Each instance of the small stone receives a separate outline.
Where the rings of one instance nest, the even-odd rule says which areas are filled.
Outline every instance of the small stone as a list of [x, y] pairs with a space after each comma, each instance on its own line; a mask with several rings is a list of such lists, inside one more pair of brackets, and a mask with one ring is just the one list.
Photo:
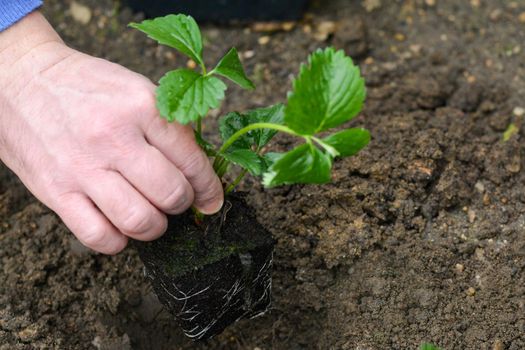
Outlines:
[[302, 28], [303, 32], [306, 34], [310, 34], [312, 32], [312, 28], [311, 25], [307, 24], [305, 24]]
[[476, 7], [476, 8], [480, 6], [480, 0], [470, 0], [470, 3], [472, 7]]
[[475, 188], [478, 192], [483, 193], [485, 192], [485, 187], [483, 183], [478, 181], [477, 183], [476, 181]]
[[468, 217], [468, 219], [469, 223], [473, 223], [475, 221], [476, 217], [476, 212], [471, 209], [469, 209], [467, 213]]
[[486, 206], [490, 204], [491, 203], [490, 196], [487, 194], [486, 193], [483, 197], [483, 204]]
[[425, 0], [425, 4], [428, 6], [432, 7], [435, 6], [436, 2], [436, 0]]
[[37, 338], [38, 334], [38, 328], [36, 324], [33, 324], [28, 327], [17, 333], [18, 336], [22, 342], [27, 343], [31, 342]]
[[489, 15], [490, 20], [494, 21], [498, 21], [501, 17], [502, 13], [502, 10], [498, 8], [498, 9], [493, 10]]
[[374, 63], [374, 58], [372, 57], [367, 57], [364, 61], [364, 62], [366, 65], [370, 65]]
[[190, 59], [189, 59], [186, 64], [187, 68], [190, 69], [195, 69], [197, 66], [196, 62], [194, 60]]
[[473, 287], [469, 287], [466, 292], [467, 295], [472, 297], [473, 296], [476, 294], [476, 291]]
[[458, 263], [458, 264], [455, 265], [455, 268], [457, 272], [461, 272], [460, 273], [464, 271], [464, 267], [465, 268], [463, 264]]
[[381, 7], [381, 0], [363, 0], [362, 5], [365, 9], [367, 12], [371, 12], [376, 9], [380, 7]]
[[295, 28], [296, 24], [295, 22], [287, 21], [282, 23], [282, 29], [287, 32], [293, 30], [291, 29]]
[[248, 59], [253, 58], [255, 55], [255, 51], [253, 50], [248, 50], [244, 52], [243, 52], [242, 56], [244, 57], [242, 58]]
[[504, 346], [501, 340], [497, 339], [496, 339], [493, 346], [493, 350], [504, 350]]
[[525, 108], [521, 107], [515, 107], [513, 110], [513, 114], [517, 117], [521, 117], [525, 115]]
[[284, 22], [257, 22], [252, 25], [251, 28], [254, 32], [264, 32], [269, 33], [281, 31], [286, 31], [286, 32], [290, 31], [296, 26], [296, 22], [291, 21], [288, 21]]
[[313, 36], [318, 41], [326, 41], [329, 37], [335, 33], [337, 27], [336, 22], [332, 21], [320, 21], [316, 26], [316, 30]]
[[409, 46], [410, 52], [411, 50], [414, 54], [419, 55], [421, 51], [422, 47], [422, 46], [417, 44], [413, 44]]
[[270, 37], [268, 36], [262, 36], [258, 39], [258, 43], [261, 45], [267, 45], [270, 41]]
[[518, 18], [521, 23], [525, 23], [525, 12], [522, 12], [518, 17]]
[[404, 34], [400, 33], [396, 33], [394, 36], [395, 40], [400, 41], [400, 42], [405, 41], [406, 38]]
[[70, 5], [70, 12], [74, 20], [84, 25], [88, 24], [90, 21], [92, 16], [92, 12], [90, 8], [84, 5], [80, 4], [75, 1], [73, 1]]

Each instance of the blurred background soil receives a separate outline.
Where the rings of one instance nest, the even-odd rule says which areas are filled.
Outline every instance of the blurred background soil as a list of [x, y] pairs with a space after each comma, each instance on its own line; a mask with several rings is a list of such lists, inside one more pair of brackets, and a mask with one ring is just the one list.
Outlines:
[[[221, 109], [213, 112], [205, 132], [213, 134], [217, 117], [227, 111], [240, 110], [283, 102], [298, 68], [311, 50], [329, 45], [346, 50], [360, 66], [367, 82], [368, 98], [363, 113], [349, 124], [369, 128], [373, 136], [370, 146], [354, 158], [336, 161], [333, 183], [321, 186], [295, 186], [266, 190], [250, 177], [242, 184], [261, 221], [278, 239], [275, 257], [273, 310], [261, 318], [239, 322], [211, 341], [195, 344], [185, 338], [169, 314], [163, 311], [142, 273], [142, 264], [132, 248], [114, 257], [97, 255], [82, 247], [53, 213], [37, 202], [4, 166], [0, 166], [0, 350], [19, 349], [416, 349], [424, 340], [448, 349], [525, 350], [525, 145], [523, 141], [525, 110], [525, 1], [455, 0], [326, 0], [313, 3], [302, 21], [275, 25], [204, 25], [205, 61], [212, 66], [233, 44], [238, 48], [248, 72], [259, 88], [254, 92], [244, 92], [232, 85]], [[125, 27], [129, 22], [143, 19], [120, 3], [107, 0], [47, 0], [43, 11], [68, 44], [87, 53], [117, 62], [156, 81], [169, 69], [193, 64], [168, 48], [160, 47], [140, 33]], [[295, 141], [281, 136], [271, 146], [275, 151], [288, 147]]]

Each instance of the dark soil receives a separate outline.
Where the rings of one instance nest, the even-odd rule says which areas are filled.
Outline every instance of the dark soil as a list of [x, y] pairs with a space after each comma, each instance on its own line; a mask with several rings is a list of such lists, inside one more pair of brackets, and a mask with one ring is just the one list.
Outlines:
[[[370, 128], [373, 138], [370, 146], [356, 157], [336, 162], [332, 184], [321, 186], [290, 186], [266, 191], [251, 177], [242, 184], [263, 225], [278, 239], [274, 263], [274, 308], [262, 318], [238, 322], [212, 341], [196, 344], [185, 338], [170, 314], [162, 310], [142, 272], [142, 264], [132, 248], [113, 258], [94, 254], [81, 246], [50, 211], [39, 205], [5, 169], [0, 170], [0, 349], [58, 348], [63, 349], [416, 349], [422, 341], [434, 342], [446, 349], [525, 349], [525, 149], [521, 107], [525, 107], [525, 18], [524, 1], [474, 0], [424, 0], [376, 1], [325, 0], [290, 31], [260, 33], [245, 27], [205, 27], [207, 63], [213, 63], [234, 43], [242, 54], [248, 70], [259, 87], [253, 94], [233, 87], [219, 114], [283, 101], [293, 75], [310, 50], [330, 44], [347, 50], [361, 67], [369, 88], [364, 113], [350, 124]], [[68, 43], [87, 52], [116, 61], [157, 80], [167, 69], [186, 64], [186, 59], [156, 45], [140, 34], [124, 27], [127, 22], [141, 19], [108, 0], [81, 0], [94, 14], [87, 26], [72, 19], [68, 1], [48, 0], [44, 11]], [[288, 147], [294, 141], [282, 136], [271, 145], [276, 151]], [[504, 143], [503, 134], [511, 122], [519, 131]], [[337, 22], [336, 32], [331, 34], [332, 22]]]
[[153, 289], [161, 302], [173, 315], [186, 335], [194, 340], [205, 340], [213, 337], [238, 320], [259, 317], [268, 311], [271, 303], [271, 282], [274, 247], [275, 243], [271, 235], [257, 220], [254, 210], [246, 202], [242, 193], [232, 193], [227, 197], [224, 205], [219, 213], [196, 221], [195, 214], [190, 210], [182, 215], [168, 217], [168, 227], [166, 232], [161, 238], [151, 242], [134, 242], [145, 267], [145, 274], [151, 281]]

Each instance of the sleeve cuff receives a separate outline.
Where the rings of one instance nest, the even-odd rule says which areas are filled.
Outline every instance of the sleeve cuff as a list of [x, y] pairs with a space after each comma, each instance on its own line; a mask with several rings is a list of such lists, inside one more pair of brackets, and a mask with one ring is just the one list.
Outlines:
[[0, 0], [0, 32], [6, 29], [42, 5], [42, 0]]

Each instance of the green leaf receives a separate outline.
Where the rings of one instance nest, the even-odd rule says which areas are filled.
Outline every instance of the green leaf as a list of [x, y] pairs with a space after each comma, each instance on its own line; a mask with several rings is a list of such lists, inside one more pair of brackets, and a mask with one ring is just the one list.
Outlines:
[[160, 17], [150, 20], [145, 20], [140, 23], [131, 23], [130, 26], [145, 33], [151, 38], [157, 41], [161, 44], [172, 47], [184, 54], [188, 56], [196, 62], [203, 65], [202, 54], [202, 39], [200, 30], [194, 19], [190, 16], [181, 14], [175, 15], [172, 14], [164, 17]]
[[[249, 124], [262, 123], [283, 124], [284, 120], [284, 104], [277, 104], [270, 107], [251, 110], [247, 112], [247, 115], [249, 120]], [[254, 142], [259, 149], [263, 147], [274, 137], [278, 130], [268, 129], [257, 129], [250, 132], [254, 140]]]
[[221, 60], [212, 72], [222, 76], [229, 79], [240, 86], [245, 89], [255, 89], [255, 85], [253, 83], [246, 75], [236, 49], [232, 48]]
[[263, 155], [263, 159], [265, 163], [267, 169], [268, 169], [283, 156], [283, 153], [273, 152], [268, 152]]
[[512, 137], [514, 135], [518, 133], [519, 131], [518, 127], [513, 123], [510, 123], [507, 128], [503, 134], [502, 138], [503, 142], [505, 142], [509, 141]]
[[270, 168], [268, 172], [263, 175], [263, 184], [267, 187], [272, 187], [284, 184], [305, 183], [313, 183], [317, 184], [330, 182], [331, 177], [332, 158], [311, 144], [304, 144], [291, 151], [281, 155]]
[[[237, 112], [232, 112], [219, 119], [219, 130], [221, 138], [224, 142], [230, 138], [234, 134], [245, 127], [249, 124], [249, 120], [247, 116]], [[233, 143], [231, 147], [232, 148], [250, 149], [253, 143], [254, 142], [249, 133], [246, 133]]]
[[370, 133], [366, 129], [358, 128], [351, 128], [333, 134], [321, 140], [334, 148], [339, 152], [339, 157], [346, 157], [354, 155], [362, 149], [369, 143], [370, 139]]
[[248, 149], [236, 149], [224, 154], [223, 153], [223, 157], [249, 171], [253, 175], [257, 176], [261, 175], [266, 168], [266, 164], [262, 158], [254, 152]]
[[[247, 111], [245, 114], [234, 112], [228, 114], [220, 119], [219, 124], [220, 134], [223, 141], [227, 140], [236, 132], [251, 124], [263, 122], [267, 123], [282, 124], [284, 119], [284, 107], [281, 103], [267, 108], [261, 108]], [[260, 149], [266, 145], [277, 132], [276, 130], [268, 129], [257, 129], [248, 132], [238, 139], [231, 147], [236, 148], [250, 148], [254, 147]]]
[[224, 93], [226, 86], [219, 78], [208, 76], [203, 76], [194, 71], [186, 69], [179, 69], [167, 73], [160, 81], [157, 90], [157, 103], [161, 116], [171, 122], [175, 120], [182, 124], [187, 124], [192, 121], [196, 121], [200, 117], [204, 117], [210, 108], [217, 108], [224, 97]]
[[420, 345], [420, 350], [441, 350], [440, 348], [433, 344], [429, 343], [424, 343]]
[[296, 132], [303, 135], [311, 135], [340, 125], [356, 116], [361, 110], [366, 94], [363, 77], [361, 78], [359, 68], [353, 64], [352, 60], [341, 51], [336, 51], [332, 47], [324, 50], [319, 49], [310, 55], [307, 65], [302, 64], [299, 75], [293, 84], [293, 90], [288, 97], [288, 104], [285, 111], [285, 124]]
[[201, 134], [196, 131], [194, 131], [195, 139], [197, 143], [206, 154], [208, 156], [216, 156], [217, 152], [214, 146], [203, 138]]

